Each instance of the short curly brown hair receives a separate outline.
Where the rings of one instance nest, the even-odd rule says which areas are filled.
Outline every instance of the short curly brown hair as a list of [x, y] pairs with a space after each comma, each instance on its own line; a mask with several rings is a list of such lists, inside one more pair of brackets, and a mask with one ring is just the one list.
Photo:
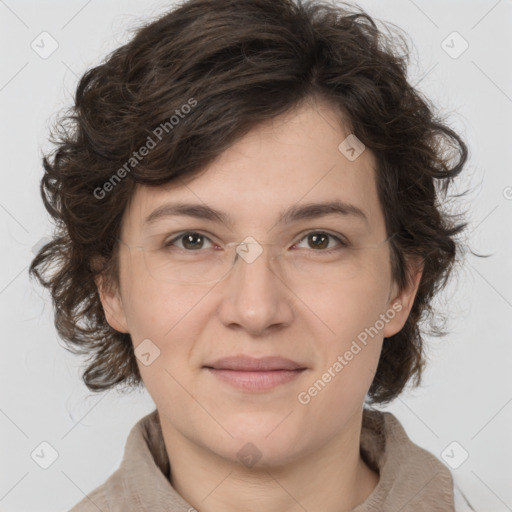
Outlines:
[[[409, 44], [399, 29], [388, 23], [383, 31], [363, 9], [346, 3], [335, 5], [313, 0], [190, 0], [137, 30], [131, 41], [112, 52], [103, 63], [87, 71], [79, 81], [73, 107], [60, 116], [51, 140], [57, 147], [43, 158], [45, 172], [40, 186], [45, 207], [56, 223], [55, 237], [38, 252], [29, 270], [52, 293], [57, 331], [73, 352], [89, 356], [83, 378], [90, 391], [102, 391], [121, 384], [129, 388], [142, 384], [130, 336], [113, 330], [107, 323], [94, 278], [100, 272], [118, 282], [117, 239], [123, 215], [137, 184], [157, 186], [198, 173], [257, 124], [289, 111], [309, 97], [323, 98], [345, 115], [351, 131], [375, 154], [377, 188], [391, 242], [392, 276], [402, 290], [413, 276], [408, 257], [421, 257], [425, 266], [411, 312], [402, 330], [386, 340], [368, 396], [373, 403], [384, 403], [396, 397], [411, 378], [418, 385], [424, 363], [422, 322], [433, 317], [432, 299], [446, 283], [463, 245], [457, 236], [468, 224], [446, 211], [448, 186], [463, 168], [469, 154], [464, 141], [435, 112], [428, 100], [408, 82]], [[137, 150], [146, 144], [160, 126], [162, 139], [144, 158], [125, 166]], [[99, 256], [106, 265], [99, 270], [90, 265]], [[430, 333], [444, 334], [433, 321]]]

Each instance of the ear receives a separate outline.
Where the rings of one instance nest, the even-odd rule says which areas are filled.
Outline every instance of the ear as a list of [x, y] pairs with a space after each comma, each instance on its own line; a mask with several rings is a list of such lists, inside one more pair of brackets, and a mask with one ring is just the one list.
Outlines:
[[424, 265], [422, 259], [416, 258], [408, 261], [410, 277], [410, 281], [403, 290], [399, 292], [397, 284], [393, 282], [393, 287], [387, 307], [387, 311], [395, 311], [393, 318], [387, 313], [385, 314], [390, 318], [383, 331], [384, 338], [390, 337], [398, 333], [402, 329], [406, 322], [413, 305], [423, 272]]
[[[103, 308], [107, 322], [114, 330], [124, 333], [129, 333], [124, 310], [122, 300], [120, 295], [119, 286], [113, 282], [112, 278], [107, 277], [104, 273], [100, 273], [95, 276], [95, 281]], [[92, 268], [98, 268], [99, 262], [95, 261], [91, 264]]]

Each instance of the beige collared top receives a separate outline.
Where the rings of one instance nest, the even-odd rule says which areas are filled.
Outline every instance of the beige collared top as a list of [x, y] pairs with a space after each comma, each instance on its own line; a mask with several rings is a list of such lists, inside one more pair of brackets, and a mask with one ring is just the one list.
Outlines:
[[[351, 512], [464, 512], [473, 510], [459, 491], [454, 486], [450, 471], [434, 456], [411, 441], [397, 419], [390, 413], [364, 409], [361, 439], [361, 453], [367, 464], [379, 472], [379, 483], [363, 503], [355, 507]], [[129, 435], [120, 467], [100, 486], [91, 492], [69, 512], [187, 512], [195, 509], [182, 498], [172, 486], [167, 477], [170, 473], [169, 461], [162, 434], [157, 410], [140, 420], [132, 429]]]

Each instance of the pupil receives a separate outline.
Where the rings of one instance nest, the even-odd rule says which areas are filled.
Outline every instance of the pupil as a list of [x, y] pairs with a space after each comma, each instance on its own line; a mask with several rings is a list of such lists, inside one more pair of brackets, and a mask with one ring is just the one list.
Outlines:
[[[312, 234], [314, 235], [310, 235], [310, 240], [312, 240], [314, 245], [314, 248], [318, 249], [319, 248], [323, 248], [327, 246], [328, 244], [328, 237], [324, 234]], [[320, 241], [321, 243], [319, 244], [316, 242]], [[327, 240], [327, 244], [325, 243]]]

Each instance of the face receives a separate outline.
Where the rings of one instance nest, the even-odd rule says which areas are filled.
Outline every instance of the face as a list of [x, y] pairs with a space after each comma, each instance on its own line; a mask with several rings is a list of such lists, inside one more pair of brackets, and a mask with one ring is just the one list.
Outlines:
[[[377, 195], [374, 157], [367, 148], [353, 161], [337, 148], [349, 134], [333, 110], [326, 104], [309, 103], [254, 130], [222, 154], [205, 172], [190, 179], [159, 188], [138, 187], [123, 220], [120, 253], [120, 286], [116, 293], [101, 295], [108, 321], [117, 331], [129, 332], [139, 357], [138, 364], [144, 382], [158, 409], [165, 431], [222, 458], [235, 461], [248, 450], [268, 465], [284, 464], [313, 453], [339, 437], [359, 420], [365, 396], [375, 373], [384, 337], [392, 336], [403, 327], [412, 303], [420, 275], [412, 289], [399, 291], [391, 278], [389, 247], [383, 214]], [[239, 256], [222, 280], [202, 284], [166, 281], [161, 264], [171, 257], [165, 244], [183, 232], [194, 233], [200, 238], [180, 238], [174, 247], [183, 258], [202, 258], [197, 249], [215, 259], [228, 251], [228, 243], [244, 241], [248, 236], [261, 243], [261, 252], [252, 262]], [[222, 220], [177, 214], [164, 207], [184, 203], [210, 208], [226, 216]], [[280, 215], [287, 210], [336, 202], [353, 206], [352, 211], [325, 211], [308, 209], [309, 215]], [[328, 257], [320, 252], [333, 249]], [[348, 249], [337, 240], [349, 242]]]

